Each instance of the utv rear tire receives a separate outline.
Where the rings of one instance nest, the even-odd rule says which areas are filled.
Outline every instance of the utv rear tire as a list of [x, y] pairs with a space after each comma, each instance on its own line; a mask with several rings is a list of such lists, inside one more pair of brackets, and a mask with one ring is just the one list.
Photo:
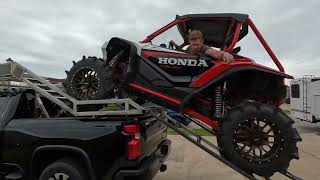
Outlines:
[[294, 121], [279, 109], [274, 106], [250, 102], [234, 108], [227, 113], [220, 124], [220, 131], [217, 137], [218, 144], [220, 148], [220, 154], [228, 161], [250, 174], [254, 173], [260, 176], [267, 177], [272, 176], [275, 172], [286, 171], [291, 160], [299, 158], [298, 149], [296, 145], [297, 141], [302, 141], [296, 129], [292, 127]]
[[85, 168], [81, 166], [81, 163], [73, 159], [71, 159], [65, 158], [67, 159], [62, 159], [55, 162], [47, 166], [43, 171], [40, 176], [39, 180], [58, 180], [62, 179], [73, 180], [88, 180], [88, 174]]
[[106, 99], [111, 97], [113, 94], [114, 85], [112, 79], [112, 72], [108, 64], [102, 59], [94, 57], [89, 57], [87, 58], [83, 57], [83, 59], [77, 62], [73, 62], [73, 66], [67, 74], [67, 78], [65, 84], [67, 94], [80, 100]]

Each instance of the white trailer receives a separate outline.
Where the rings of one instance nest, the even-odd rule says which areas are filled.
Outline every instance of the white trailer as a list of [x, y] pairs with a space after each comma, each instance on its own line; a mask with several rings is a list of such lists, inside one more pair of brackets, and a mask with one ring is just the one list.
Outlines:
[[290, 95], [291, 115], [295, 118], [305, 121], [312, 122], [312, 123], [319, 122], [320, 122], [320, 77], [318, 77], [307, 75], [302, 78], [296, 79], [290, 81], [291, 88]]

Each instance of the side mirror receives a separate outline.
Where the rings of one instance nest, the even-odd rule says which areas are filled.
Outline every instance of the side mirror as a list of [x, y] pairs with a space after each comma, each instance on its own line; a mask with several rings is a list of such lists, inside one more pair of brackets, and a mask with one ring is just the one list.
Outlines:
[[235, 48], [232, 50], [232, 53], [237, 54], [241, 51], [241, 47], [239, 46]]

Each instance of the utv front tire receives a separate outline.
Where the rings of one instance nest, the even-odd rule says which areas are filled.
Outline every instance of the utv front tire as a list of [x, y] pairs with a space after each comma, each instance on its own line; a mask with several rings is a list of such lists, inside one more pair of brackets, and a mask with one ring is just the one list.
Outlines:
[[111, 97], [113, 95], [114, 85], [112, 78], [112, 72], [108, 64], [102, 59], [94, 57], [89, 57], [87, 58], [83, 57], [83, 59], [77, 62], [73, 62], [73, 67], [67, 73], [67, 78], [65, 84], [67, 94], [80, 100], [106, 99]]
[[296, 146], [297, 141], [302, 141], [296, 129], [291, 126], [295, 122], [280, 110], [280, 109], [270, 105], [255, 103], [246, 103], [237, 107], [236, 107], [228, 112], [223, 119], [220, 125], [220, 132], [217, 138], [220, 149], [220, 154], [226, 159], [235, 165], [248, 173], [252, 174], [253, 173], [265, 177], [271, 177], [275, 172], [286, 171], [292, 158], [298, 159], [298, 149]]

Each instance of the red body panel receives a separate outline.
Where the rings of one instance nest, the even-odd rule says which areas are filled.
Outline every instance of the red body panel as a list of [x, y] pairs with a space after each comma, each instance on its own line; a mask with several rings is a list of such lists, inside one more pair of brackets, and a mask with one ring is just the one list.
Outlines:
[[258, 64], [255, 63], [247, 59], [236, 59], [230, 64], [228, 64], [222, 61], [216, 61], [216, 62], [215, 66], [211, 68], [196, 79], [190, 84], [190, 87], [197, 88], [202, 87], [213, 79], [217, 78], [220, 75], [228, 71], [229, 70], [239, 67], [255, 67], [267, 72], [271, 73], [276, 74], [285, 78], [287, 78], [292, 79], [293, 77], [284, 73], [281, 72], [265, 66]]

